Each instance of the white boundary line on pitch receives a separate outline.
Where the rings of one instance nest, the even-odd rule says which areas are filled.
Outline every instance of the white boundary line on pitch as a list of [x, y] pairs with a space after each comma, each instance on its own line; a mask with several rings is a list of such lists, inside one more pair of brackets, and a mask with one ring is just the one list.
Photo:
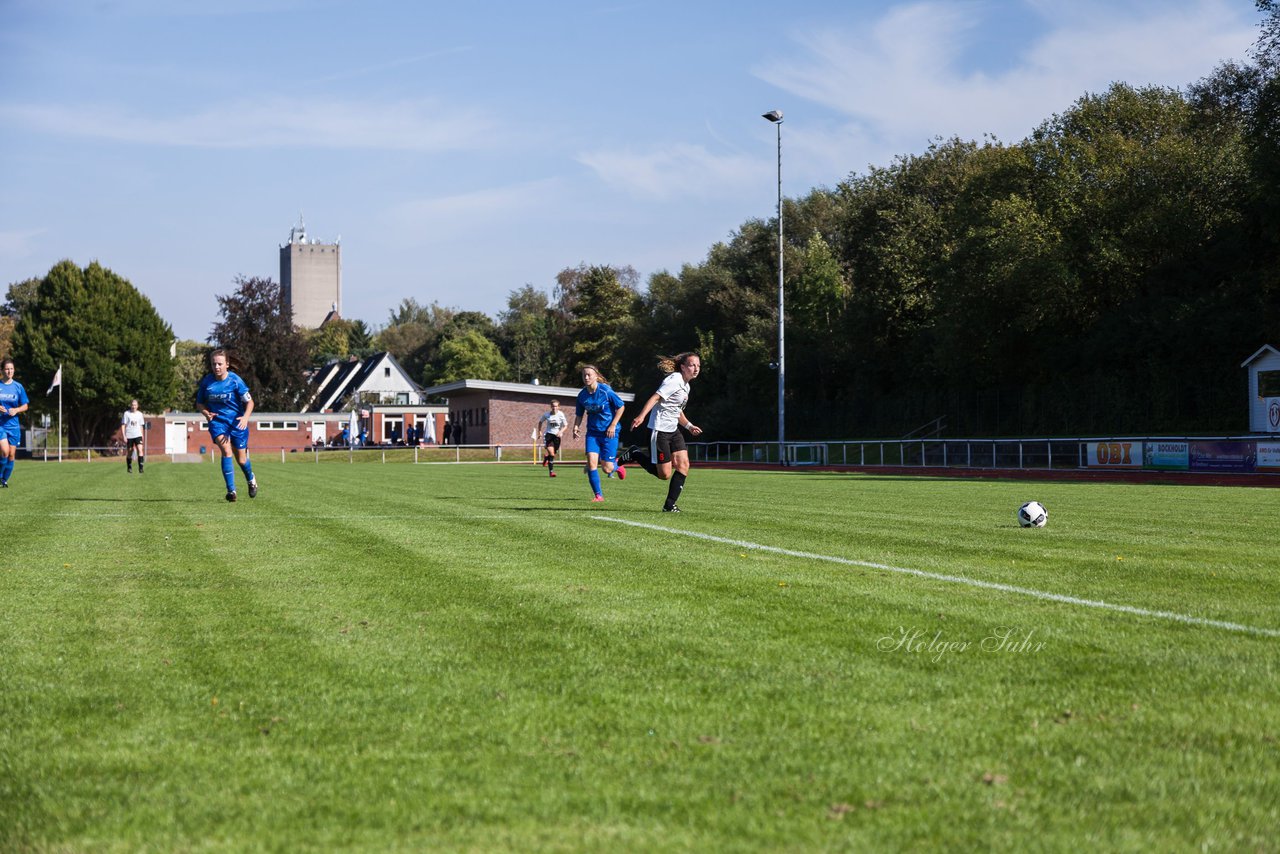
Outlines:
[[872, 562], [793, 550], [645, 523], [603, 516], [591, 516], [592, 519], [688, 537], [786, 556], [875, 569], [933, 580], [1022, 595], [1044, 600], [1174, 621], [1192, 625], [1217, 628], [1267, 637], [1280, 638], [1280, 630], [1264, 628], [1217, 620], [1080, 598], [1006, 584], [894, 566]]
[[[349, 520], [356, 518], [363, 520], [415, 520], [423, 518], [420, 513], [374, 515], [361, 514], [357, 517], [351, 514], [309, 515], [292, 514], [288, 515], [245, 515], [233, 517], [237, 524], [258, 521], [314, 521]], [[121, 519], [137, 519], [137, 513], [81, 513], [63, 512], [59, 513], [6, 514], [6, 518], [24, 517], [33, 518]], [[202, 517], [197, 520], [186, 514], [176, 514], [169, 515], [149, 514], [149, 518], [172, 521], [185, 520], [197, 521], [201, 523], [224, 521], [225, 517]], [[470, 513], [455, 518], [482, 520], [508, 520], [524, 518], [515, 514], [499, 512], [489, 515]]]

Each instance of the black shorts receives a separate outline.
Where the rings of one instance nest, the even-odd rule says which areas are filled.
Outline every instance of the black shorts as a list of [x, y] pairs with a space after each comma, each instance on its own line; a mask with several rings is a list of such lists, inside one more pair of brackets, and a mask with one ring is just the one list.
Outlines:
[[546, 433], [544, 436], [544, 446], [551, 449], [556, 453], [560, 452], [561, 442], [561, 436], [551, 433]]
[[659, 465], [672, 463], [675, 452], [688, 450], [682, 432], [678, 429], [668, 432], [651, 431], [649, 447], [649, 457], [653, 463]]
[[130, 454], [136, 447], [141, 454], [141, 448], [143, 440], [142, 436], [134, 438], [130, 438], [126, 440], [127, 446], [127, 450]]

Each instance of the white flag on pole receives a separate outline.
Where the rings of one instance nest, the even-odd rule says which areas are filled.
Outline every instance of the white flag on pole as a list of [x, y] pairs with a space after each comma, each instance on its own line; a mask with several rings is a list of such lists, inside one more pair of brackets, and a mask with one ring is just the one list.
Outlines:
[[46, 397], [56, 388], [60, 386], [62, 381], [62, 365], [60, 364], [54, 376], [51, 384], [46, 393]]

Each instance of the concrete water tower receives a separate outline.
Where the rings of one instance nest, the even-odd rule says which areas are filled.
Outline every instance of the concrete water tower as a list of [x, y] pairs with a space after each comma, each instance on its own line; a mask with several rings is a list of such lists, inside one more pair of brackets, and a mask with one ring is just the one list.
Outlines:
[[340, 240], [328, 245], [308, 236], [301, 216], [298, 225], [291, 229], [289, 242], [280, 247], [280, 279], [283, 300], [292, 308], [294, 325], [307, 329], [318, 328], [331, 311], [341, 312], [341, 259]]

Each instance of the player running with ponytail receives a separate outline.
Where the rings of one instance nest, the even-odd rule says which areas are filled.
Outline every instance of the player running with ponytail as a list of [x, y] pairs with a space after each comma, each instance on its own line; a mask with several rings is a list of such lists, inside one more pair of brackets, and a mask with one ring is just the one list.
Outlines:
[[646, 402], [643, 408], [630, 424], [634, 430], [646, 420], [651, 433], [648, 450], [632, 445], [621, 457], [622, 462], [635, 462], [659, 479], [670, 482], [667, 497], [663, 507], [664, 512], [681, 512], [677, 502], [681, 495], [691, 465], [684, 438], [679, 429], [682, 425], [695, 437], [703, 431], [688, 420], [683, 411], [689, 399], [690, 382], [699, 376], [701, 368], [700, 357], [695, 353], [688, 352], [673, 356], [660, 356], [657, 365], [666, 375], [658, 389]]
[[597, 465], [602, 461], [607, 475], [616, 471], [619, 479], [626, 479], [626, 469], [616, 464], [618, 437], [618, 425], [624, 409], [624, 402], [604, 380], [596, 366], [587, 364], [583, 369], [584, 388], [577, 395], [573, 435], [576, 440], [580, 433], [580, 424], [584, 414], [588, 414], [585, 447], [587, 455], [587, 476], [594, 494], [593, 502], [604, 501]]
[[221, 455], [221, 467], [226, 486], [226, 500], [231, 503], [237, 500], [232, 460], [233, 456], [247, 478], [250, 498], [256, 498], [258, 486], [248, 455], [248, 422], [254, 408], [253, 400], [247, 386], [239, 376], [228, 369], [227, 353], [222, 349], [215, 349], [210, 355], [211, 373], [204, 376], [200, 382], [196, 398], [198, 407], [208, 422], [208, 430]]

